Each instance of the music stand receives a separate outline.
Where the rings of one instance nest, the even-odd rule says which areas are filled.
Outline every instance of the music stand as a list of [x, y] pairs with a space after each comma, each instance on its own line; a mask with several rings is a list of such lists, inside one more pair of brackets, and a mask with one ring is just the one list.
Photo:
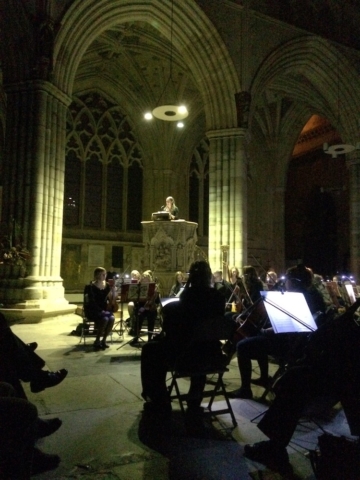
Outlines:
[[317, 330], [317, 327], [305, 298], [303, 294], [299, 292], [260, 291], [266, 310], [275, 333], [310, 332]]
[[136, 334], [134, 338], [123, 344], [119, 346], [117, 350], [130, 343], [137, 339], [139, 343], [144, 341], [140, 334], [139, 309], [139, 302], [145, 303], [154, 295], [155, 289], [155, 283], [140, 283], [135, 284], [126, 284], [127, 287], [124, 293], [124, 298], [126, 302], [133, 301], [135, 305], [136, 329]]
[[[115, 322], [113, 329], [120, 337], [123, 337], [125, 332], [126, 328], [124, 325], [123, 310], [123, 304], [128, 302], [127, 297], [128, 299], [128, 292], [130, 284], [126, 283], [123, 283], [123, 279], [120, 279], [116, 281], [116, 286], [119, 292], [120, 304], [120, 318], [118, 322]], [[115, 326], [119, 326], [119, 330], [117, 331]]]

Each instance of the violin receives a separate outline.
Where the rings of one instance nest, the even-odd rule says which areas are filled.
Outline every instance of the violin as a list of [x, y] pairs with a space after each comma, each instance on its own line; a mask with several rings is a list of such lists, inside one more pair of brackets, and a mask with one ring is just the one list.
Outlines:
[[117, 301], [117, 295], [116, 290], [114, 295], [111, 291], [108, 298], [108, 305], [109, 309], [112, 313], [116, 313], [119, 309], [119, 305]]

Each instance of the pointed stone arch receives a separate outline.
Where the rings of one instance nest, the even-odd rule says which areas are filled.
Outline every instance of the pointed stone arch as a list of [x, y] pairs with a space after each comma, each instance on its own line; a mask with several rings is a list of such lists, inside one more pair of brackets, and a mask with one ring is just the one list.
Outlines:
[[[192, 0], [183, 0], [179, 2], [174, 2], [173, 41], [174, 47], [180, 51], [194, 78], [203, 100], [207, 129], [236, 128], [236, 111], [234, 99], [235, 92], [239, 90], [239, 82], [231, 59], [217, 31], [201, 9]], [[166, 37], [170, 38], [171, 3], [160, 0], [131, 1], [124, 4], [115, 0], [75, 0], [65, 14], [62, 25], [55, 42], [54, 63], [54, 82], [59, 89], [71, 95], [73, 83], [79, 63], [89, 45], [105, 30], [120, 23], [141, 21], [149, 23], [156, 28]]]
[[[287, 76], [289, 80], [289, 92], [303, 98], [308, 95], [310, 105], [320, 113], [328, 118], [341, 135], [344, 141], [354, 141], [358, 133], [358, 121], [357, 116], [360, 109], [360, 90], [359, 73], [354, 67], [344, 50], [321, 38], [313, 36], [303, 36], [290, 41], [273, 51], [266, 59], [257, 72], [251, 86], [251, 90], [253, 101], [251, 107], [250, 118], [252, 118], [259, 97], [268, 86], [275, 85], [281, 77], [282, 90], [287, 91]], [[341, 104], [342, 114], [339, 118], [338, 106], [340, 100]], [[291, 76], [296, 76], [300, 79], [295, 83]], [[300, 78], [305, 79], [308, 84], [306, 88]]]

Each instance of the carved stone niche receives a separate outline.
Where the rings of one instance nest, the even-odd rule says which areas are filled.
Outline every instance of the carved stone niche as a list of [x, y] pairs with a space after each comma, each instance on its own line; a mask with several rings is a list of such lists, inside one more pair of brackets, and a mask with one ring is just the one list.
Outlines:
[[143, 242], [145, 247], [144, 260], [144, 268], [152, 270], [154, 274], [158, 279], [162, 287], [162, 295], [166, 296], [171, 287], [176, 271], [187, 272], [191, 264], [195, 258], [195, 249], [197, 241], [197, 223], [179, 220], [173, 221], [141, 221], [143, 229]]

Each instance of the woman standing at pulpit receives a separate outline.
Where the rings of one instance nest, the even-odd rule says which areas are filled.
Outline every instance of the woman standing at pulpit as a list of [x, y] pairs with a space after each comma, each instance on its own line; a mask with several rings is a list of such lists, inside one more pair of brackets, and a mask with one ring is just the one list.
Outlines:
[[166, 198], [166, 205], [161, 209], [164, 211], [166, 211], [170, 213], [171, 220], [177, 220], [179, 217], [179, 210], [175, 203], [175, 201], [173, 197], [170, 196]]

